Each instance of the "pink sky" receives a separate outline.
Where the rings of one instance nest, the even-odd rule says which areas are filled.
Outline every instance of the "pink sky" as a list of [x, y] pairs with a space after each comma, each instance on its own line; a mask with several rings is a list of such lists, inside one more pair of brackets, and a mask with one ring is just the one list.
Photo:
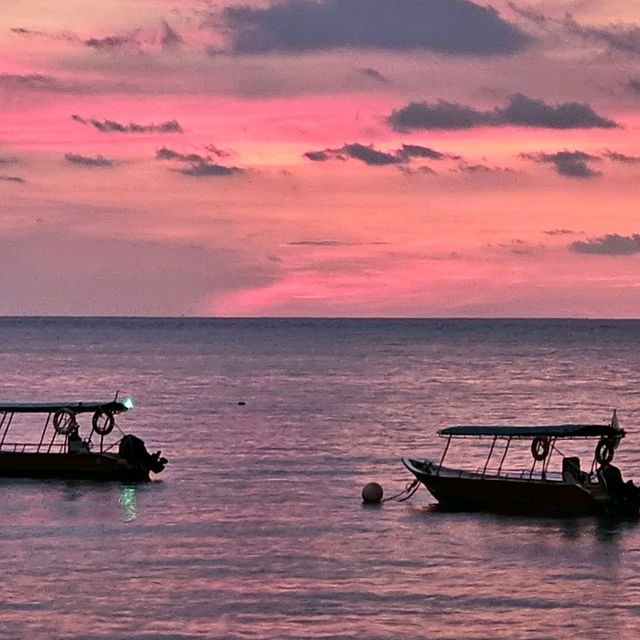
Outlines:
[[0, 18], [0, 315], [425, 316], [523, 316], [640, 317], [640, 74], [636, 63], [640, 48], [640, 10], [625, 0], [497, 0], [489, 6], [465, 0], [299, 0], [264, 1], [71, 0], [59, 6], [32, 0], [16, 0]]

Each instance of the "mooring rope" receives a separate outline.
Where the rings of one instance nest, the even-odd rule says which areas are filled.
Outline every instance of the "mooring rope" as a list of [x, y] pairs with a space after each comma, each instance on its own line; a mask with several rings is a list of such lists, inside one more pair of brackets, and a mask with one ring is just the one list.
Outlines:
[[400, 492], [392, 496], [387, 497], [382, 499], [381, 502], [393, 501], [402, 502], [407, 500], [411, 498], [419, 488], [419, 481], [417, 478], [412, 481], [407, 483], [404, 489]]

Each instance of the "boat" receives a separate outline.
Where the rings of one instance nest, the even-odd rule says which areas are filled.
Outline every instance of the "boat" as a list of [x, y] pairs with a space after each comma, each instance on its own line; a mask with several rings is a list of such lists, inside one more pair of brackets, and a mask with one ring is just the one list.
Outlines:
[[[617, 449], [625, 435], [615, 413], [610, 424], [568, 424], [549, 426], [453, 426], [438, 430], [438, 435], [447, 439], [440, 461], [402, 457], [403, 464], [432, 495], [442, 508], [450, 510], [485, 511], [550, 516], [570, 516], [593, 515], [636, 517], [640, 514], [640, 491], [632, 481], [623, 482], [621, 471], [611, 463]], [[485, 439], [490, 446], [484, 465], [474, 471], [444, 466], [452, 440]], [[510, 451], [523, 442], [528, 443], [532, 462], [525, 467], [514, 470], [506, 469], [505, 462]], [[580, 457], [565, 455], [565, 448], [578, 439], [582, 441], [581, 449], [595, 443], [588, 471], [581, 469]], [[558, 468], [554, 470], [554, 460]]]
[[133, 481], [148, 481], [151, 473], [160, 473], [168, 462], [159, 452], [149, 453], [141, 439], [131, 434], [125, 434], [116, 423], [116, 418], [133, 408], [133, 400], [128, 397], [120, 399], [116, 396], [114, 400], [103, 402], [16, 403], [0, 404], [0, 477]]

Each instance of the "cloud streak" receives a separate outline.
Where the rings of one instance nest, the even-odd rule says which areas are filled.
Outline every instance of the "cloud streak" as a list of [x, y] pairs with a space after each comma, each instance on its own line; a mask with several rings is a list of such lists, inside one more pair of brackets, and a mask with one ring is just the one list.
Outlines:
[[53, 91], [59, 89], [59, 84], [53, 77], [40, 74], [22, 74], [0, 73], [0, 87], [6, 87], [14, 89], [26, 89], [42, 91]]
[[563, 23], [566, 30], [570, 33], [595, 42], [603, 44], [610, 50], [622, 53], [637, 55], [640, 51], [640, 28], [636, 25], [626, 25], [618, 24], [605, 27], [585, 27], [576, 22], [571, 16], [567, 16]]
[[66, 161], [72, 164], [90, 167], [110, 167], [114, 166], [114, 162], [105, 158], [101, 155], [93, 156], [85, 156], [74, 153], [66, 153], [64, 157]]
[[[161, 160], [177, 161], [189, 165], [176, 170], [178, 172], [184, 175], [196, 177], [224, 177], [246, 173], [246, 170], [233, 166], [225, 166], [212, 161], [211, 157], [193, 153], [184, 154], [165, 147], [163, 147], [156, 151], [156, 159]], [[219, 158], [222, 151], [216, 149]], [[211, 145], [214, 150], [216, 148]]]
[[[294, 53], [341, 48], [366, 48], [396, 51], [426, 50], [456, 55], [478, 55], [509, 54], [525, 48], [530, 40], [528, 36], [500, 17], [494, 9], [476, 4], [468, 0], [322, 0], [283, 0], [264, 7], [235, 6], [224, 8], [221, 17], [229, 36], [229, 51], [238, 54], [250, 54], [270, 52]], [[216, 24], [218, 17], [212, 17], [210, 25]]]
[[332, 160], [346, 160], [350, 158], [358, 160], [369, 166], [404, 165], [415, 159], [443, 160], [448, 159], [461, 159], [457, 155], [440, 152], [428, 147], [412, 144], [403, 144], [401, 148], [387, 152], [378, 150], [372, 145], [364, 145], [360, 143], [347, 143], [340, 148], [334, 149], [329, 148], [322, 150], [305, 152], [302, 156], [314, 162], [324, 162]]
[[598, 115], [586, 104], [571, 102], [554, 105], [546, 104], [543, 100], [533, 99], [521, 93], [511, 95], [508, 105], [488, 111], [481, 111], [472, 107], [445, 101], [435, 103], [419, 102], [412, 102], [401, 108], [393, 111], [386, 120], [394, 130], [401, 132], [419, 130], [445, 130], [468, 129], [479, 127], [499, 127], [512, 126], [557, 129], [573, 129], [614, 128], [618, 126], [616, 122]]
[[166, 121], [158, 124], [153, 124], [143, 125], [136, 123], [123, 124], [116, 121], [106, 119], [101, 121], [96, 119], [86, 119], [76, 114], [71, 116], [74, 121], [84, 125], [89, 125], [101, 132], [134, 133], [183, 133], [183, 130], [177, 120]]
[[589, 166], [589, 162], [596, 162], [600, 160], [599, 156], [592, 155], [582, 151], [568, 151], [566, 150], [554, 153], [524, 153], [519, 156], [537, 163], [552, 164], [556, 172], [561, 176], [573, 178], [594, 178], [600, 176], [600, 172], [595, 170]]
[[626, 256], [640, 253], [640, 234], [634, 234], [627, 236], [616, 234], [607, 234], [600, 237], [589, 239], [585, 241], [578, 241], [574, 242], [569, 245], [570, 250], [577, 253], [601, 255], [615, 255]]

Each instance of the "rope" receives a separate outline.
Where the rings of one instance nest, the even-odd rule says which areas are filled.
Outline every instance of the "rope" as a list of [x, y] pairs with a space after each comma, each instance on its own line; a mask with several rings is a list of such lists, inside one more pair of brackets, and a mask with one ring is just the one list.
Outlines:
[[411, 498], [419, 488], [419, 481], [417, 478], [412, 481], [407, 483], [404, 489], [400, 492], [392, 496], [382, 499], [381, 502], [385, 502], [394, 500], [398, 502], [403, 502]]

